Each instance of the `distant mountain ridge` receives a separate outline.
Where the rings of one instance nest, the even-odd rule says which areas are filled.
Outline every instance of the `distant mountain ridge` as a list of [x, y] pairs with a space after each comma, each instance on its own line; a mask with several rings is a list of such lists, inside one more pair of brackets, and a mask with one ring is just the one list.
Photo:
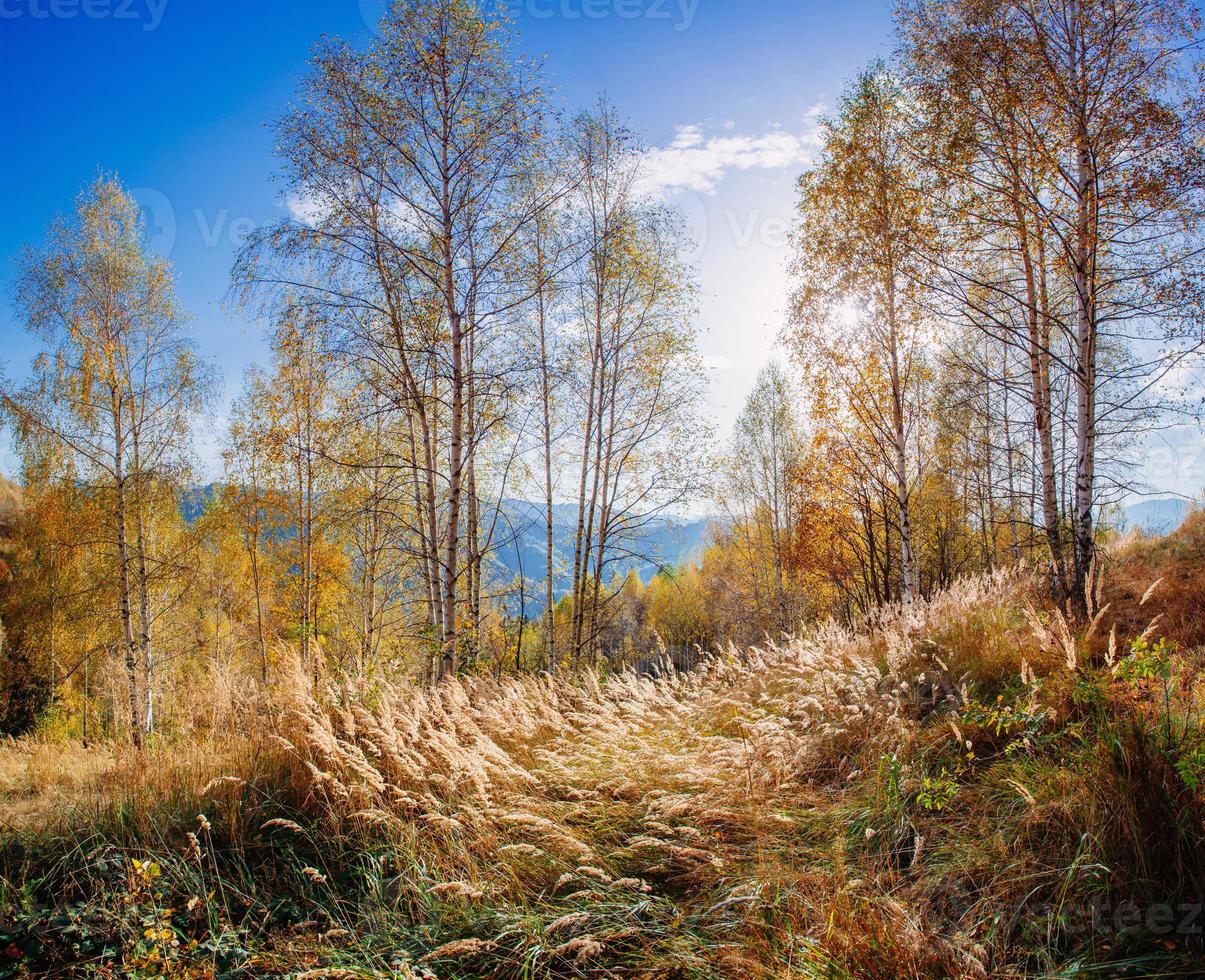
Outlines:
[[[542, 608], [543, 583], [547, 575], [545, 506], [525, 500], [508, 498], [501, 502], [492, 541], [491, 572], [495, 585], [504, 585], [523, 578], [529, 610]], [[608, 576], [625, 577], [634, 570], [645, 584], [663, 568], [686, 565], [702, 555], [712, 518], [693, 518], [651, 517], [616, 542], [613, 559], [607, 567]], [[572, 570], [577, 528], [577, 505], [572, 503], [553, 503], [553, 571], [554, 593], [558, 599], [568, 594], [572, 585]], [[217, 484], [188, 488], [181, 497], [180, 510], [185, 520], [192, 523], [202, 515], [218, 490]], [[483, 519], [493, 521], [492, 507]]]
[[[616, 543], [616, 557], [606, 569], [611, 576], [626, 576], [634, 570], [645, 583], [663, 568], [681, 566], [700, 558], [713, 518], [692, 518], [653, 517], [646, 520]], [[505, 499], [499, 509], [499, 520], [494, 536], [495, 575], [504, 580], [525, 578], [529, 596], [543, 591], [532, 583], [543, 583], [547, 574], [545, 505], [517, 499]], [[553, 504], [553, 578], [555, 595], [561, 597], [570, 591], [577, 526], [577, 506], [573, 504]]]
[[1182, 498], [1155, 498], [1128, 505], [1122, 508], [1124, 526], [1128, 529], [1136, 529], [1152, 535], [1165, 535], [1173, 533], [1181, 526], [1193, 507], [1191, 502]]

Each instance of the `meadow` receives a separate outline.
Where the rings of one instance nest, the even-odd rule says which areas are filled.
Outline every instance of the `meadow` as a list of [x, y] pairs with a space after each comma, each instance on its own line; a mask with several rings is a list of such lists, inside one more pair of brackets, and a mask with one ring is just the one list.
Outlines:
[[[1194, 512], [1205, 389], [1205, 18], [1192, 0], [923, 0], [714, 2], [669, 32], [654, 14], [603, 20], [492, 0], [181, 5], [134, 35], [92, 17], [0, 8], [22, 87], [13, 196], [0, 237], [11, 316], [1, 314], [0, 535], [0, 978], [647, 978], [651, 979], [1205, 977], [1205, 514]], [[1182, 526], [1163, 538], [1126, 531], [1136, 510]]]
[[856, 977], [1187, 976], [1199, 969], [1205, 872], [1205, 741], [1199, 597], [1205, 520], [1196, 514], [1174, 538], [1115, 544], [1090, 602], [1093, 620], [1075, 630], [1024, 570], [966, 580], [928, 601], [883, 609], [856, 631], [828, 625], [759, 648], [721, 650], [693, 673], [531, 676], [313, 693], [303, 677], [252, 698], [198, 691], [209, 713], [188, 736], [146, 747], [65, 744], [37, 735], [1, 747], [0, 975], [124, 977]]

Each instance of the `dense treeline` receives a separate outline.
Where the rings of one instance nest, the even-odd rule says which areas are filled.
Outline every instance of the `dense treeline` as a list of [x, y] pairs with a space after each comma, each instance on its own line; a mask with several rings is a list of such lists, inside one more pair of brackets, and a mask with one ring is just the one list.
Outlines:
[[909, 0], [898, 7], [900, 54], [861, 73], [823, 127], [821, 160], [800, 179], [791, 321], [782, 338], [797, 375], [774, 364], [761, 375], [740, 419], [718, 494], [728, 519], [698, 572], [713, 620], [702, 635], [748, 643], [814, 616], [859, 617], [887, 603], [930, 595], [962, 576], [1024, 561], [1046, 570], [1052, 597], [1085, 616], [1096, 573], [1096, 548], [1109, 506], [1144, 479], [1137, 456], [1145, 432], [1193, 409], [1184, 397], [1188, 363], [1202, 348], [1202, 101], [1197, 87], [1199, 15], [1186, 4], [1160, 1], [1018, 0], [1011, 2]]
[[[232, 303], [267, 325], [271, 362], [250, 374], [235, 406], [224, 450], [225, 478], [198, 515], [184, 516], [183, 498], [196, 502], [192, 438], [214, 390], [212, 371], [194, 353], [168, 262], [149, 253], [138, 208], [118, 178], [104, 174], [21, 262], [16, 307], [44, 348], [24, 386], [6, 388], [3, 406], [21, 456], [28, 504], [18, 520], [14, 579], [3, 598], [26, 668], [8, 659], [9, 686], [38, 686], [8, 699], [59, 705], [73, 731], [144, 736], [203, 716], [211, 692], [281, 681], [300, 669], [315, 683], [366, 684], [376, 677], [558, 668], [597, 661], [617, 618], [624, 566], [641, 547], [642, 531], [697, 489], [702, 381], [681, 222], [641, 187], [643, 149], [607, 101], [559, 123], [536, 70], [513, 55], [509, 25], [469, 2], [398, 3], [367, 51], [324, 41], [278, 136], [295, 217], [250, 239], [233, 272]], [[497, 550], [533, 528], [516, 528], [503, 502], [516, 497], [540, 501], [548, 574], [515, 580], [496, 560]], [[553, 555], [554, 508], [570, 501], [576, 514], [571, 556]]]
[[1037, 555], [1050, 564], [1052, 587], [1082, 611], [1094, 561], [1098, 514], [1127, 473], [1120, 466], [1141, 423], [1174, 406], [1168, 380], [1201, 344], [1199, 242], [1202, 215], [1200, 138], [1203, 114], [1191, 55], [1200, 21], [1189, 5], [1154, 0], [1114, 3], [1048, 0], [985, 4], [914, 1], [899, 6], [901, 54], [896, 64], [874, 66], [857, 80], [826, 128], [823, 160], [802, 182], [793, 342], [813, 388], [828, 387], [822, 424], [855, 474], [864, 498], [854, 504], [863, 525], [883, 528], [861, 536], [865, 592], [907, 598], [974, 563], [989, 566], [1003, 555]]
[[[1180, 368], [1201, 346], [1202, 101], [1195, 84], [1198, 15], [1181, 0], [909, 0], [899, 6], [900, 54], [860, 74], [823, 128], [820, 162], [800, 179], [786, 363], [765, 368], [737, 423], [727, 458], [707, 468], [693, 288], [680, 218], [647, 192], [642, 147], [608, 101], [560, 120], [535, 68], [516, 56], [508, 24], [468, 0], [409, 0], [395, 5], [367, 49], [325, 40], [277, 134], [293, 218], [254, 234], [234, 267], [230, 303], [266, 327], [272, 357], [247, 377], [224, 440], [224, 480], [197, 517], [181, 506], [195, 482], [194, 430], [216, 387], [212, 370], [197, 356], [166, 260], [150, 254], [138, 209], [117, 177], [101, 176], [20, 264], [15, 305], [43, 348], [23, 386], [5, 386], [2, 405], [22, 460], [23, 503], [0, 514], [8, 536], [0, 574], [5, 729], [27, 729], [39, 716], [85, 738], [214, 725], [230, 693], [298, 680], [354, 694], [383, 679], [618, 666], [791, 631], [810, 618], [856, 619], [887, 603], [927, 596], [965, 575], [1027, 560], [1047, 570], [1051, 593], [1081, 615], [1090, 603], [1101, 511], [1136, 475], [1129, 464], [1142, 426], [1173, 411]], [[644, 581], [626, 572], [650, 524], [708, 499], [717, 513], [712, 539], [699, 560]], [[522, 535], [504, 501], [531, 500], [543, 546], [536, 573], [507, 571], [497, 553]], [[554, 511], [571, 509], [574, 532], [565, 555], [555, 545]]]

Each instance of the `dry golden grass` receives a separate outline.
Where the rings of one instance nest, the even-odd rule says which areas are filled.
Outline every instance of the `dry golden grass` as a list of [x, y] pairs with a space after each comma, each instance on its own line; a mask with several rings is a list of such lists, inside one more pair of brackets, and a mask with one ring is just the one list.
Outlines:
[[[954, 674], [962, 654], [946, 641], [1022, 620], [1016, 610], [1027, 583], [1001, 575], [960, 585], [929, 603], [883, 611], [868, 634], [858, 635], [830, 626], [780, 646], [727, 652], [696, 672], [654, 680], [635, 677], [456, 682], [431, 690], [386, 690], [374, 707], [328, 712], [311, 703], [294, 707], [286, 736], [301, 779], [335, 834], [359, 820], [390, 828], [410, 849], [436, 839], [440, 875], [509, 894], [513, 900], [547, 887], [589, 899], [621, 889], [695, 896], [695, 915], [723, 921], [740, 937], [719, 947], [725, 967], [746, 976], [774, 976], [786, 929], [798, 955], [815, 958], [823, 945], [846, 961], [890, 963], [891, 975], [985, 976], [975, 943], [934, 923], [915, 924], [884, 894], [903, 883], [896, 872], [862, 894], [841, 870], [817, 873], [812, 855], [790, 853], [811, 839], [818, 816], [891, 750], [903, 750], [917, 732], [917, 703], [939, 698], [966, 679]], [[995, 672], [1005, 658], [1014, 677], [1019, 670], [1021, 628], [1002, 632], [987, 661]], [[841, 821], [818, 831], [828, 841], [845, 836]], [[778, 929], [765, 927], [766, 908], [775, 907]], [[850, 928], [833, 930], [834, 915]]]
[[22, 494], [19, 486], [0, 474], [0, 530], [9, 523], [20, 511], [22, 504]]
[[41, 823], [93, 793], [113, 771], [115, 763], [114, 751], [107, 747], [89, 749], [38, 739], [0, 741], [0, 812], [5, 823], [12, 827], [27, 827]]
[[[300, 678], [263, 701], [221, 707], [224, 729], [241, 735], [202, 734], [142, 753], [21, 743], [0, 747], [0, 787], [8, 823], [41, 833], [120, 824], [126, 854], [151, 838], [217, 873], [220, 846], [261, 868], [238, 873], [273, 895], [291, 880], [291, 907], [314, 907], [310, 920], [271, 933], [260, 953], [265, 973], [370, 962], [385, 939], [408, 949], [405, 969], [363, 975], [418, 975], [428, 965], [441, 976], [664, 976], [671, 969], [702, 976], [986, 977], [1026, 975], [1041, 965], [1025, 941], [1023, 921], [1079, 883], [1074, 856], [1095, 839], [1101, 807], [1092, 754], [1067, 758], [1034, 743], [1070, 712], [1071, 671], [1055, 617], [1028, 609], [1035, 591], [1024, 574], [1002, 574], [959, 584], [931, 601], [882, 611], [861, 634], [827, 625], [779, 646], [725, 651], [690, 674], [461, 679], [430, 688], [408, 685], [311, 693]], [[949, 765], [950, 796], [941, 807], [922, 802]], [[269, 899], [250, 896], [239, 906], [248, 917]]]
[[137, 752], [125, 744], [99, 744], [85, 747], [75, 742], [61, 742], [36, 738], [0, 742], [0, 826], [12, 831], [33, 832], [83, 825], [105, 812], [120, 809], [131, 821], [134, 828], [151, 824], [160, 808], [173, 802], [192, 808], [206, 798], [206, 785], [236, 770], [253, 779], [263, 759], [263, 738], [255, 735], [245, 737], [191, 738]]
[[[1159, 633], [1186, 650], [1205, 645], [1205, 511], [1197, 510], [1190, 513], [1178, 533], [1155, 541], [1131, 535], [1115, 547], [1106, 566], [1112, 617], [1119, 623], [1119, 633], [1136, 635], [1144, 630], [1154, 612], [1161, 614]], [[1149, 597], [1143, 600], [1154, 583], [1158, 583]]]
[[[933, 601], [882, 613], [870, 635], [856, 635], [830, 625], [781, 646], [726, 652], [694, 672], [653, 679], [634, 675], [453, 681], [434, 688], [398, 687], [378, 690], [371, 706], [356, 704], [331, 710], [306, 697], [290, 706], [276, 742], [294, 762], [297, 777], [327, 819], [427, 824], [466, 839], [493, 827], [575, 859], [594, 856], [596, 842], [572, 829], [579, 816], [603, 800], [630, 806], [633, 817], [650, 830], [624, 845], [662, 852], [670, 864], [709, 863], [720, 857], [687, 842], [729, 823], [754, 824], [822, 787], [838, 784], [883, 745], [898, 742], [908, 727], [909, 706], [916, 700], [918, 649], [934, 664], [918, 672], [939, 673], [942, 647], [932, 642], [952, 626], [1020, 594], [1023, 581], [1002, 575], [961, 585]], [[1015, 645], [1011, 650], [1013, 675], [1020, 664]]]

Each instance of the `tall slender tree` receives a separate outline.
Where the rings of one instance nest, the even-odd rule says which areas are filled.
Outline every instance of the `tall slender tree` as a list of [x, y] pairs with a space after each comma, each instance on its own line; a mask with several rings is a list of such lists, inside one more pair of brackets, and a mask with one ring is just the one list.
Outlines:
[[286, 286], [340, 309], [339, 320], [351, 330], [348, 351], [386, 365], [399, 384], [393, 401], [415, 422], [417, 488], [424, 514], [422, 525], [440, 676], [455, 672], [466, 636], [462, 627], [465, 578], [477, 569], [474, 517], [473, 487], [477, 450], [492, 427], [477, 416], [482, 405], [500, 404], [491, 390], [509, 382], [490, 368], [507, 315], [526, 299], [506, 273], [517, 236], [555, 196], [556, 190], [535, 198], [517, 191], [540, 139], [545, 105], [536, 73], [513, 54], [507, 23], [468, 0], [403, 0], [390, 6], [375, 43], [365, 52], [331, 41], [319, 51], [296, 112], [281, 122], [280, 136], [295, 199], [309, 205], [308, 221], [292, 223], [252, 240], [235, 275], [243, 286]]
[[840, 384], [857, 419], [879, 449], [890, 478], [900, 550], [901, 592], [906, 601], [918, 594], [911, 497], [921, 463], [911, 451], [920, 422], [925, 320], [918, 256], [933, 233], [927, 207], [926, 173], [915, 167], [908, 151], [911, 111], [899, 81], [880, 63], [862, 74], [842, 102], [838, 117], [825, 125], [823, 155], [817, 168], [801, 178], [792, 318], [795, 325], [788, 335], [812, 386]]
[[26, 251], [17, 282], [17, 303], [32, 333], [47, 345], [35, 360], [30, 381], [21, 390], [6, 390], [2, 402], [16, 429], [18, 449], [32, 457], [46, 450], [99, 500], [109, 515], [107, 536], [115, 572], [117, 616], [126, 671], [130, 737], [139, 746], [154, 724], [154, 620], [152, 579], [165, 565], [151, 548], [150, 515], [161, 492], [176, 486], [187, 458], [190, 429], [208, 389], [208, 373], [195, 355], [175, 294], [170, 263], [150, 253], [139, 206], [115, 177], [101, 176], [79, 197], [73, 217], [56, 220], [41, 251]]

